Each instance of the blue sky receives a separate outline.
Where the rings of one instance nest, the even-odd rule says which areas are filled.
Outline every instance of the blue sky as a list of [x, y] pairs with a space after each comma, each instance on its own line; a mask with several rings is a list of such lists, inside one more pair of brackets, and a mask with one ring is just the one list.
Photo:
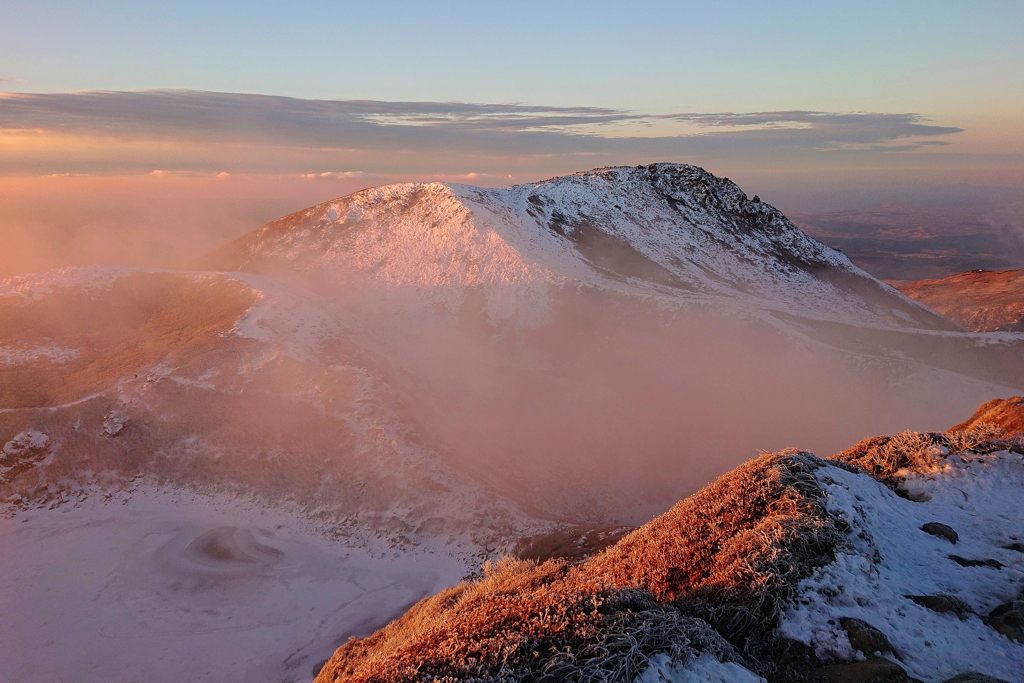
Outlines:
[[[667, 160], [698, 162], [718, 171], [773, 168], [820, 173], [822, 168], [951, 169], [1003, 184], [1020, 184], [1024, 158], [1024, 2], [515, 2], [145, 2], [8, 0], [0, 10], [0, 92], [61, 95], [57, 100], [0, 95], [0, 174], [148, 172], [156, 168], [201, 172], [501, 173], [551, 174], [606, 164]], [[468, 120], [452, 102], [502, 107], [514, 104], [531, 113], [509, 129]], [[124, 93], [99, 100], [83, 91], [152, 91], [171, 89], [197, 92], [156, 98], [166, 109], [155, 111]], [[338, 100], [339, 111], [349, 111], [353, 100], [374, 100], [383, 114], [321, 116], [312, 100]], [[395, 115], [391, 103], [419, 102], [419, 112], [448, 108], [439, 119]], [[214, 93], [243, 93], [289, 97], [285, 106], [269, 99], [224, 98]], [[529, 125], [540, 110], [563, 117], [561, 124]], [[608, 120], [598, 121], [590, 111], [603, 110]]]
[[1024, 3], [1018, 2], [533, 2], [199, 2], [7, 1], [0, 24], [0, 75], [25, 81], [6, 84], [7, 89], [38, 92], [175, 88], [285, 95], [306, 98], [501, 102], [629, 108], [653, 112], [800, 109], [836, 111], [916, 111], [939, 115], [998, 109], [998, 100], [1020, 107], [1024, 56]]

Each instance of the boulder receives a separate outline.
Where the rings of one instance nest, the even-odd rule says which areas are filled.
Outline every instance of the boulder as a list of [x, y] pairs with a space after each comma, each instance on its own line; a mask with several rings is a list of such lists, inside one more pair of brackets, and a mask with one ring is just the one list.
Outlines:
[[931, 535], [944, 538], [955, 545], [959, 539], [957, 532], [950, 526], [937, 522], [930, 522], [922, 525], [921, 530]]
[[895, 652], [887, 637], [880, 631], [866, 622], [859, 619], [847, 617], [841, 617], [839, 621], [842, 628], [846, 631], [851, 647], [867, 656], [879, 652]]
[[963, 600], [955, 596], [944, 594], [936, 594], [934, 595], [905, 595], [903, 596], [926, 608], [939, 613], [950, 613], [954, 614], [961, 620], [966, 620], [970, 615], [975, 613], [973, 609]]
[[811, 673], [823, 678], [831, 683], [907, 683], [909, 679], [904, 669], [890, 660], [880, 658], [863, 661], [832, 665], [815, 669]]
[[957, 675], [942, 682], [945, 683], [1009, 683], [1008, 681], [983, 674], [977, 672], [969, 671]]
[[999, 605], [985, 619], [986, 623], [994, 629], [1014, 641], [1024, 643], [1024, 593], [1015, 600]]

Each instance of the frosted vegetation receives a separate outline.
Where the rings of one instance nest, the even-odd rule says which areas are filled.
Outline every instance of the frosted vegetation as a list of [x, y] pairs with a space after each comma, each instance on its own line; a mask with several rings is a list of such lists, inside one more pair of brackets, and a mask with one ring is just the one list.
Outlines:
[[[764, 455], [737, 468], [595, 557], [575, 564], [553, 559], [541, 564], [506, 560], [488, 569], [484, 579], [458, 586], [426, 600], [371, 637], [351, 641], [336, 652], [316, 681], [507, 681], [538, 680], [599, 681], [668, 681], [794, 680], [876, 656], [925, 681], [941, 681], [969, 670], [1017, 683], [1024, 671], [1024, 631], [1004, 628], [991, 617], [1020, 594], [1024, 570], [1024, 517], [1015, 503], [1024, 488], [1024, 441], [991, 428], [987, 433], [903, 434], [889, 439], [885, 482], [854, 465], [864, 447], [823, 460], [799, 450]], [[922, 528], [931, 522], [958, 529], [957, 543]]]

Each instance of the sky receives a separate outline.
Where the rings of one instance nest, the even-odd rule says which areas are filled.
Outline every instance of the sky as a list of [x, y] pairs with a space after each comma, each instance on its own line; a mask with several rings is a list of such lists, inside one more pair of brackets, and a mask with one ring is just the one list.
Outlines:
[[[260, 207], [242, 221], [272, 219], [271, 214], [383, 182], [436, 179], [498, 186], [608, 165], [674, 161], [696, 164], [730, 177], [788, 211], [856, 204], [903, 187], [909, 192], [966, 184], [990, 187], [1024, 187], [1024, 3], [1016, 2], [530, 2], [129, 2], [49, 0], [9, 0], [0, 7], [0, 237], [12, 228], [3, 216], [76, 212], [75, 197], [105, 193], [113, 203], [148, 193], [164, 213], [192, 191], [151, 183], [149, 177], [205, 179], [202, 201], [216, 202], [217, 188], [229, 188], [224, 201], [241, 202], [246, 188], [261, 187]], [[93, 183], [58, 179], [103, 178]], [[37, 230], [22, 219], [19, 230]]]

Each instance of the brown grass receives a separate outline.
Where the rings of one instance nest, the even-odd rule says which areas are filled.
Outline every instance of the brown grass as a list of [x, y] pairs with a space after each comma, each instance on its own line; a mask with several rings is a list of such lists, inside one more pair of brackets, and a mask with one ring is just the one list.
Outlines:
[[942, 467], [948, 455], [970, 452], [987, 453], [1002, 450], [1024, 452], [1024, 439], [1019, 435], [1011, 434], [992, 424], [978, 422], [966, 431], [950, 431], [943, 433], [906, 431], [893, 436], [882, 436], [865, 439], [854, 446], [829, 458], [855, 467], [873, 476], [893, 488], [897, 488], [909, 474], [928, 474]]
[[981, 405], [975, 413], [967, 420], [950, 428], [949, 432], [961, 432], [976, 431], [994, 426], [1002, 429], [1011, 434], [1024, 433], [1024, 397], [1017, 396], [1009, 399], [994, 399]]
[[662, 652], [681, 663], [700, 651], [710, 651], [724, 661], [741, 661], [735, 647], [752, 655], [768, 656], [781, 609], [797, 581], [832, 559], [844, 533], [823, 509], [813, 472], [824, 462], [806, 452], [788, 451], [761, 457], [743, 465], [628, 536], [607, 551], [575, 566], [558, 559], [539, 564], [511, 559], [503, 560], [479, 582], [465, 583], [419, 603], [404, 616], [369, 637], [344, 644], [319, 674], [317, 682], [340, 681], [387, 683], [419, 681], [627, 681], [642, 672], [651, 656]]

